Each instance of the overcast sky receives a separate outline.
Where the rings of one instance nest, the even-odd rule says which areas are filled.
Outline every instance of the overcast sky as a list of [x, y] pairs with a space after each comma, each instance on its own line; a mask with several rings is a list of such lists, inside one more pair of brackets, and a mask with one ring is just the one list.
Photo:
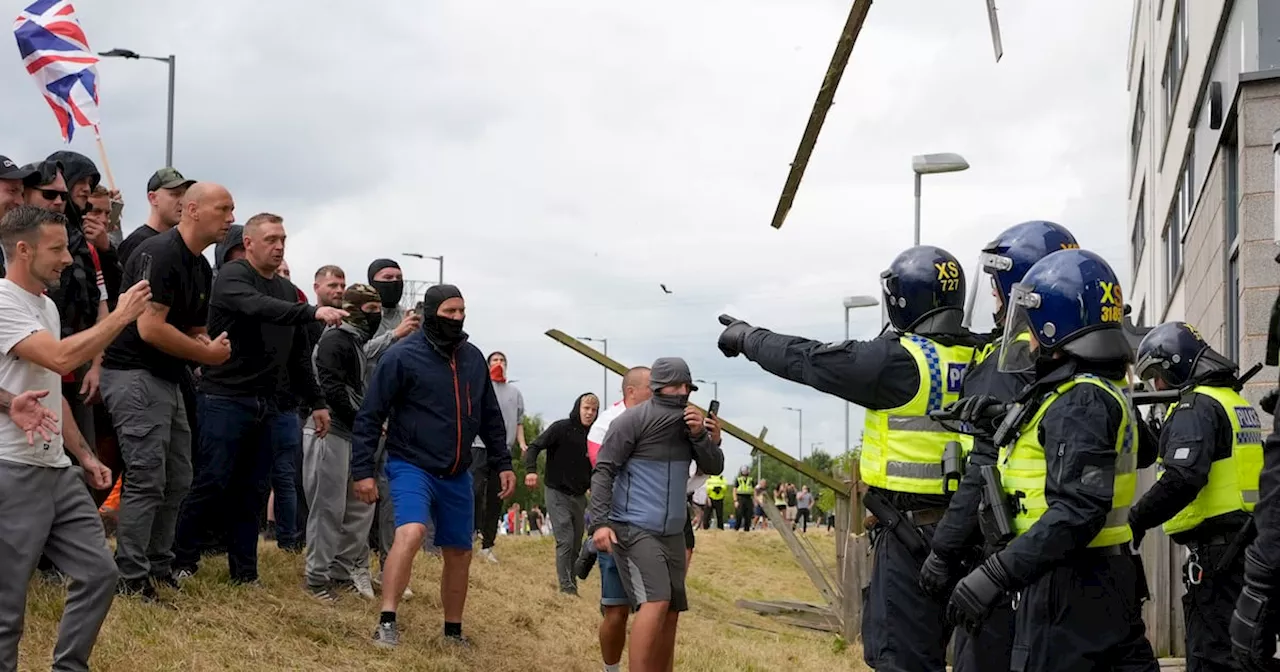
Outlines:
[[[1003, 0], [1000, 16], [1006, 54], [995, 64], [982, 1], [898, 0], [873, 5], [787, 224], [778, 231], [768, 223], [849, 6], [848, 0], [718, 0], [605, 3], [584, 0], [395, 2], [374, 12], [322, 10], [316, 2], [223, 0], [217, 13], [187, 4], [116, 0], [77, 7], [92, 48], [178, 55], [175, 164], [189, 177], [223, 183], [236, 197], [239, 221], [264, 210], [283, 215], [290, 235], [286, 258], [305, 291], [316, 266], [336, 262], [356, 282], [376, 256], [398, 257], [408, 278], [434, 279], [436, 262], [405, 258], [400, 251], [446, 256], [445, 277], [468, 298], [467, 330], [481, 350], [505, 350], [530, 412], [565, 418], [577, 393], [601, 390], [601, 368], [543, 335], [548, 328], [609, 339], [609, 354], [630, 366], [671, 354], [686, 357], [696, 377], [719, 380], [723, 416], [753, 432], [767, 424], [770, 442], [795, 455], [798, 418], [783, 406], [804, 408], [803, 444], [835, 453], [844, 448], [843, 402], [774, 378], [743, 358], [726, 360], [715, 347], [718, 314], [727, 311], [757, 325], [829, 342], [843, 339], [843, 295], [878, 294], [878, 273], [912, 240], [912, 154], [958, 151], [974, 166], [967, 172], [925, 178], [922, 242], [944, 246], [972, 269], [981, 246], [1008, 225], [1029, 219], [1059, 220], [1129, 280], [1124, 201], [1128, 120], [1125, 73], [1131, 3], [1117, 0]], [[105, 59], [99, 66], [102, 128], [112, 167], [126, 200], [125, 233], [146, 220], [145, 181], [164, 159], [166, 72], [163, 63]], [[0, 71], [2, 153], [25, 164], [62, 146], [54, 119], [13, 49]], [[879, 309], [853, 311], [854, 338], [878, 334]], [[745, 444], [726, 442], [730, 470], [749, 460]], [[97, 159], [91, 131], [82, 130], [72, 147]], [[609, 375], [609, 398], [618, 399], [619, 378]], [[694, 398], [705, 405], [712, 393], [706, 385]], [[861, 429], [861, 411], [854, 408], [853, 436]], [[26, 1], [6, 3], [15, 16]]]

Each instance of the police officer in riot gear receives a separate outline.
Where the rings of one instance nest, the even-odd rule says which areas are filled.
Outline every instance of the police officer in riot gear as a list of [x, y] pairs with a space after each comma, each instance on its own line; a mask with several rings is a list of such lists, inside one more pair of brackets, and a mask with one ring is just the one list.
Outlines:
[[1243, 551], [1252, 533], [1252, 511], [1258, 495], [1258, 480], [1262, 465], [1262, 438], [1259, 414], [1238, 392], [1237, 365], [1209, 347], [1193, 327], [1183, 322], [1169, 322], [1152, 329], [1139, 344], [1136, 372], [1141, 379], [1152, 380], [1158, 390], [1182, 390], [1182, 396], [1166, 416], [1160, 438], [1161, 477], [1131, 509], [1128, 520], [1137, 544], [1148, 529], [1161, 525], [1175, 542], [1187, 547], [1189, 555], [1183, 566], [1183, 581], [1187, 591], [1183, 598], [1188, 672], [1230, 672], [1236, 669], [1231, 651], [1229, 629], [1231, 614], [1243, 584]]
[[[1012, 342], [1013, 353], [1008, 361], [1019, 361], [1018, 371], [1003, 373], [998, 370], [1000, 328], [1004, 325], [1009, 293], [1033, 265], [1052, 252], [1079, 247], [1074, 237], [1065, 227], [1049, 221], [1027, 221], [1006, 229], [982, 250], [978, 266], [989, 276], [996, 307], [994, 339], [989, 345], [977, 351], [964, 379], [960, 400], [949, 409], [954, 418], [971, 420], [966, 427], [973, 435], [963, 478], [932, 538], [932, 551], [921, 570], [919, 583], [926, 592], [945, 602], [954, 584], [980, 559], [999, 550], [1000, 539], [985, 540], [977, 522], [983, 482], [980, 467], [996, 464], [997, 452], [991, 437], [1000, 416], [985, 410], [1001, 409], [1034, 379], [1028, 331]], [[955, 632], [954, 672], [984, 672], [992, 670], [1008, 670], [1013, 636], [1013, 613], [1006, 601], [995, 606], [975, 636], [962, 629]]]
[[1092, 252], [1070, 249], [1054, 252], [1035, 264], [1012, 289], [1002, 338], [1001, 371], [1022, 371], [1011, 347], [1025, 328], [1034, 357], [1035, 382], [1016, 399], [1016, 404], [995, 434], [1002, 491], [1006, 494], [1015, 538], [957, 583], [947, 608], [949, 620], [974, 632], [999, 603], [1012, 600], [1016, 625], [1009, 669], [1031, 672], [1103, 669], [1115, 672], [1155, 672], [1159, 669], [1140, 618], [1146, 583], [1130, 545], [1133, 537], [1126, 520], [1136, 487], [1137, 421], [1124, 392], [1132, 351], [1122, 328], [1124, 306], [1119, 281], [1105, 261]]
[[862, 480], [871, 487], [863, 499], [877, 520], [872, 530], [875, 559], [862, 620], [864, 659], [872, 669], [917, 672], [940, 672], [945, 669], [945, 649], [951, 629], [944, 619], [942, 603], [924, 594], [918, 584], [918, 570], [928, 551], [928, 539], [948, 504], [941, 463], [946, 445], [961, 439], [958, 433], [929, 418], [929, 413], [955, 401], [978, 339], [962, 327], [965, 287], [962, 267], [950, 253], [934, 246], [917, 246], [902, 252], [882, 275], [883, 295], [893, 331], [872, 340], [827, 344], [805, 338], [774, 333], [728, 316], [720, 316], [726, 327], [717, 344], [726, 356], [744, 355], [771, 373], [833, 395], [867, 408], [860, 471]]

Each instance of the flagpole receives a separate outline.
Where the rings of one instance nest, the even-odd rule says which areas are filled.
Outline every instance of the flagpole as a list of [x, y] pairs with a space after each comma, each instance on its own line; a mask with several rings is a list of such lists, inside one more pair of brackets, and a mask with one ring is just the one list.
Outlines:
[[93, 126], [95, 132], [96, 142], [109, 188], [113, 192], [117, 190], [105, 148], [98, 125]]

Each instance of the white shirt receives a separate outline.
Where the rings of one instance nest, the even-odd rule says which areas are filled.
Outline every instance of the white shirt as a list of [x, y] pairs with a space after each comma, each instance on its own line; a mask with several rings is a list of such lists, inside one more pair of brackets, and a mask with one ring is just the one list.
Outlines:
[[[16, 345], [36, 332], [47, 331], [56, 339], [60, 339], [60, 321], [56, 306], [46, 295], [34, 295], [5, 278], [0, 280], [0, 388], [15, 395], [32, 390], [48, 390], [49, 394], [39, 401], [58, 416], [60, 428], [62, 420], [62, 396], [61, 377], [56, 373], [31, 362], [19, 358], [11, 352]], [[71, 466], [71, 460], [64, 450], [60, 432], [46, 442], [37, 433], [35, 444], [29, 445], [25, 434], [6, 413], [0, 415], [0, 460], [44, 467], [65, 468]]]
[[589, 430], [587, 439], [589, 459], [594, 467], [598, 453], [604, 441], [610, 424], [627, 409], [623, 401], [618, 401], [605, 410], [601, 412]]

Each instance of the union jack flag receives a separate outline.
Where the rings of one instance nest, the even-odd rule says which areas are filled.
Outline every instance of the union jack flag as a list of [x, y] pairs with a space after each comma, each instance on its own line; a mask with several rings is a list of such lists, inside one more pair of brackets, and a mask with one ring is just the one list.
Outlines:
[[35, 0], [17, 17], [14, 28], [17, 44], [26, 69], [34, 79], [54, 113], [65, 141], [70, 142], [76, 127], [97, 127], [99, 120], [96, 64], [100, 60], [89, 46], [70, 0]]

